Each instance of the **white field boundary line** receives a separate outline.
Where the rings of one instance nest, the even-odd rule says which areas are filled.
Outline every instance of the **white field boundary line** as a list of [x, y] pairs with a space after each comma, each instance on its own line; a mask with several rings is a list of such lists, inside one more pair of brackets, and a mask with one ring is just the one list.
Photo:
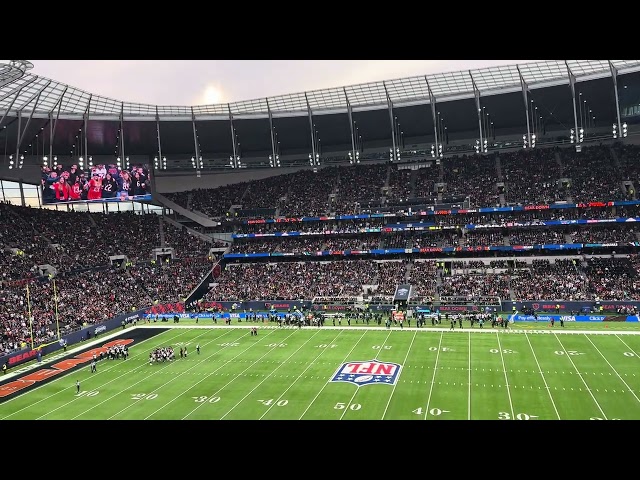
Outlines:
[[[31, 404], [27, 407], [17, 410], [4, 417], [0, 418], [0, 420], [8, 418], [29, 408], [42, 402], [48, 401], [56, 395], [66, 392], [66, 390], [62, 390], [60, 391], [48, 396]], [[30, 389], [17, 397], [12, 398], [3, 403], [6, 404], [36, 390], [46, 386], [44, 384], [31, 389]], [[79, 371], [79, 370], [62, 375], [62, 376], [53, 381], [61, 381], [68, 377], [67, 375], [73, 374]], [[102, 384], [99, 388], [112, 382], [117, 380], [126, 374], [123, 374], [106, 383]], [[136, 346], [152, 340], [158, 337], [152, 337], [138, 343]], [[108, 367], [107, 372], [114, 368], [118, 368], [118, 364], [114, 364], [112, 367]], [[178, 338], [185, 333], [180, 333], [171, 338], [173, 339]], [[131, 357], [130, 361], [139, 358], [140, 354]], [[137, 368], [133, 370], [134, 372]], [[73, 387], [75, 390], [75, 385]]]
[[427, 420], [427, 416], [429, 411], [429, 408], [435, 382], [435, 379], [437, 372], [439, 357], [441, 349], [443, 336], [444, 336], [444, 331], [441, 331], [441, 333], [439, 341], [438, 348], [434, 365], [434, 369], [428, 395], [426, 407], [425, 412], [424, 420]]
[[[298, 419], [301, 420], [323, 391], [330, 382], [328, 379], [306, 408]], [[344, 358], [340, 365], [340, 366], [345, 363], [356, 347], [364, 337], [368, 331], [365, 330], [360, 338], [354, 344], [351, 349]], [[320, 328], [325, 328], [324, 326]], [[333, 378], [333, 374], [332, 376], [331, 378]], [[337, 368], [336, 371], [337, 373]]]
[[606, 415], [597, 401], [591, 390], [591, 389], [583, 377], [582, 373], [578, 369], [571, 357], [564, 346], [556, 334], [556, 339], [560, 345], [565, 355], [569, 360], [573, 366], [576, 371], [577, 375], [579, 376], [597, 407], [600, 411], [604, 419], [606, 420], [608, 419]]
[[[273, 347], [270, 347], [268, 351], [262, 355], [243, 370], [232, 378], [225, 384], [214, 392], [210, 397], [218, 396], [221, 391], [240, 377], [245, 372], [250, 369], [273, 351], [279, 347], [277, 345]], [[200, 383], [208, 378], [238, 356], [238, 354], [231, 359], [223, 363], [223, 364], [201, 380], [189, 388], [187, 392]], [[203, 402], [198, 405], [181, 419], [185, 420], [205, 403]], [[296, 332], [294, 330], [281, 341], [286, 340]], [[242, 353], [259, 344], [256, 342], [244, 351]], [[162, 407], [163, 408], [178, 398], [176, 397]], [[145, 420], [158, 411], [158, 410], [145, 418]], [[271, 335], [275, 330], [265, 335], [267, 336]]]
[[[311, 361], [310, 361], [308, 365], [289, 386], [285, 391], [280, 394], [277, 398], [268, 408], [264, 413], [258, 420], [262, 420], [269, 412], [282, 398], [293, 386], [297, 381], [301, 379], [304, 373], [317, 361], [319, 357], [323, 355], [329, 348], [323, 348], [320, 353]], [[332, 345], [344, 331], [340, 331], [330, 342]]]
[[636, 400], [636, 401], [640, 403], [640, 400], [633, 390], [626, 382], [615, 368], [593, 342], [588, 336], [585, 336], [598, 352], [609, 366], [622, 382], [633, 396]]
[[561, 419], [552, 395], [551, 390], [547, 382], [542, 369], [540, 365], [536, 354], [528, 335], [525, 335], [525, 339], [526, 338], [531, 350], [539, 372], [540, 373], [546, 389], [549, 396], [555, 412], [558, 420]]
[[[110, 396], [104, 400], [79, 413], [75, 416], [70, 418], [70, 420], [76, 419], [80, 416], [94, 409], [107, 402], [113, 398], [117, 395], [124, 393], [121, 391]], [[132, 371], [130, 371], [125, 374], [121, 375], [116, 378], [121, 378], [123, 376], [129, 375], [133, 372], [144, 368], [148, 368], [148, 363], [145, 357], [145, 362], [140, 366], [136, 368]], [[138, 381], [131, 384], [127, 385], [127, 389], [133, 387], [147, 380], [148, 380], [149, 376], [145, 376]], [[169, 367], [173, 362], [166, 362], [166, 365], [162, 365], [159, 370], [163, 370]], [[224, 336], [225, 335], [221, 335], [206, 343], [208, 344]], [[203, 333], [195, 337], [194, 336], [194, 340], [205, 334]], [[116, 380], [117, 379], [113, 379], [105, 384], [103, 386]]]
[[505, 366], [504, 356], [500, 341], [500, 335], [496, 333], [496, 338], [498, 343], [498, 347], [500, 354], [503, 369], [505, 380], [505, 384], [509, 401], [511, 412], [511, 420], [515, 419], [514, 415], [514, 411], [512, 399], [509, 386], [509, 382], [507, 374], [506, 365]]
[[[381, 420], [384, 420], [395, 391], [399, 382], [399, 378], [401, 370], [396, 377], [396, 381], [394, 385], [382, 415]], [[413, 337], [409, 346], [402, 365], [401, 368], [407, 363], [408, 357], [418, 332], [414, 332]]]
[[220, 420], [222, 420], [245, 400], [252, 393], [269, 378], [277, 371], [287, 362], [289, 361], [320, 332], [318, 330], [312, 335], [303, 343], [292, 353], [257, 384], [243, 397], [232, 407], [225, 414], [220, 417]]
[[[394, 331], [442, 332], [445, 331], [454, 334], [462, 334], [468, 332], [482, 334], [490, 334], [498, 332], [505, 335], [514, 334], [533, 333], [561, 335], [583, 334], [606, 335], [640, 335], [640, 323], [636, 322], [627, 322], [631, 324], [638, 323], [638, 330], [596, 330], [550, 329], [527, 329], [523, 328], [517, 329], [510, 326], [508, 329], [500, 328], [490, 328], [486, 329], [474, 328], [468, 328], [451, 330], [450, 328], [438, 327], [406, 327], [402, 328], [396, 327], [389, 330]], [[388, 329], [383, 326], [336, 326], [326, 325], [321, 327], [307, 326], [300, 328], [296, 326], [285, 326], [281, 327], [269, 325], [258, 324], [236, 325], [177, 325], [171, 324], [159, 325], [145, 325], [134, 327], [136, 328], [203, 329], [249, 329], [254, 325], [260, 330], [288, 330], [292, 329], [299, 330], [356, 330], [379, 331], [387, 331]]]
[[[352, 396], [349, 401], [345, 406], [341, 415], [340, 416], [339, 420], [342, 420], [352, 404], [354, 399], [359, 391], [361, 386], [357, 385], [355, 390]], [[382, 350], [387, 342], [392, 331], [390, 329], [389, 331], [386, 338], [385, 339], [381, 344], [379, 352], [382, 353]], [[398, 372], [398, 376], [399, 376], [401, 372], [402, 371]], [[377, 360], [377, 356], [376, 354], [376, 358]]]

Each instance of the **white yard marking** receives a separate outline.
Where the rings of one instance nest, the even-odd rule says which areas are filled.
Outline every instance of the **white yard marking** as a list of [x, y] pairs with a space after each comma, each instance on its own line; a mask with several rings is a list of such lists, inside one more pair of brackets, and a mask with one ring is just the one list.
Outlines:
[[[347, 404], [346, 402], [346, 407], [338, 420], [342, 420], [347, 412], [358, 392], [360, 387], [356, 385], [356, 388], [351, 398]], [[381, 346], [380, 351], [382, 351], [391, 333], [391, 329], [387, 335]]]
[[[259, 419], [260, 420], [264, 418], [273, 407], [273, 406], [277, 404], [282, 398], [293, 386], [311, 366], [319, 364], [315, 361], [324, 353], [330, 349], [321, 349], [320, 354], [315, 357], [312, 361], [308, 362], [307, 366], [304, 370], [287, 388], [276, 400], [277, 401], [273, 402]], [[330, 343], [335, 342], [340, 335], [341, 335], [342, 331], [340, 331], [336, 336]], [[322, 364], [326, 364], [323, 361]], [[310, 378], [315, 378], [314, 376]], [[306, 376], [303, 378], [307, 378]]]
[[525, 336], [528, 342], [533, 355], [540, 374], [545, 385], [545, 389], [546, 389], [548, 393], [555, 412], [559, 421], [561, 419], [553, 398], [551, 394], [550, 389], [546, 381], [546, 379], [539, 363], [536, 355], [528, 335], [526, 333]]
[[[54, 397], [61, 394], [67, 394], [75, 387], [70, 386], [68, 389], [64, 389], [35, 402], [2, 418], [3, 419], [8, 418], [20, 412], [40, 403], [49, 401]], [[77, 369], [66, 374], [53, 381], [67, 381], [70, 374], [71, 375], [76, 374], [82, 369]], [[123, 374], [97, 387], [98, 389], [110, 384], [127, 375]], [[69, 405], [72, 402], [79, 398], [74, 396], [73, 400], [66, 403], [55, 409], [47, 411], [47, 414]], [[146, 354], [144, 354], [145, 362], [140, 366], [131, 371], [127, 371], [127, 374], [143, 368], [147, 364], [146, 359]], [[110, 367], [106, 367], [106, 371], [110, 371], [118, 367], [118, 364], [114, 364]], [[139, 345], [145, 342], [155, 339], [157, 337], [152, 337], [136, 344]], [[133, 356], [127, 361], [133, 361], [144, 355]], [[48, 384], [45, 384], [28, 391], [31, 392], [43, 387]], [[181, 333], [172, 338], [178, 338], [185, 333]], [[96, 343], [95, 345], [104, 343], [104, 339], [101, 341]], [[15, 396], [14, 398], [7, 400], [7, 403], [16, 398]], [[84, 348], [79, 350], [80, 351], [84, 351]], [[90, 348], [96, 348], [94, 345]], [[69, 358], [73, 358], [70, 354]]]
[[441, 332], [441, 334], [437, 351], [436, 358], [433, 370], [433, 374], [430, 387], [427, 401], [427, 405], [425, 411], [425, 415], [424, 420], [426, 420], [428, 415], [431, 398], [435, 381], [435, 377], [437, 372], [437, 368], [439, 356], [441, 350], [441, 346], [444, 332]]
[[468, 420], [471, 420], [471, 333], [469, 330], [468, 337], [468, 355], [469, 359], [468, 362]]
[[582, 375], [573, 361], [562, 343], [558, 337], [554, 332], [556, 339], [560, 345], [566, 356], [572, 364], [578, 375], [582, 381], [597, 407], [600, 411], [604, 419], [607, 420], [606, 415], [597, 401], [591, 390]]
[[[317, 399], [320, 395], [324, 389], [331, 382], [327, 381], [313, 399], [304, 411], [299, 418], [299, 421], [303, 417]], [[346, 362], [350, 355], [366, 334], [366, 329], [365, 331], [355, 344], [354, 344], [352, 348], [345, 357], [341, 363], [342, 363]], [[324, 328], [326, 327], [321, 327]]]
[[[274, 346], [269, 349], [269, 350], [254, 361], [241, 372], [237, 374], [234, 374], [233, 378], [224, 385], [218, 389], [212, 394], [209, 396], [217, 396], [225, 388], [236, 380], [243, 374], [252, 368], [255, 364], [260, 363], [260, 361], [278, 347]], [[207, 379], [213, 374], [225, 366], [232, 360], [243, 354], [253, 347], [262, 346], [257, 343], [255, 343], [231, 359], [226, 361], [211, 373], [190, 387], [187, 391], [191, 390], [194, 387]], [[186, 415], [181, 420], [185, 420], [205, 403], [200, 403]], [[162, 407], [163, 408], [180, 397], [176, 397]], [[285, 339], [285, 340], [295, 333], [291, 332]], [[148, 419], [151, 415], [145, 418]], [[160, 409], [155, 412], [152, 415], [156, 413]], [[271, 334], [270, 332], [267, 336]]]
[[[398, 383], [396, 380], [396, 382], [393, 386], [393, 388], [390, 396], [384, 410], [381, 420], [384, 420], [387, 411], [394, 393], [396, 388], [397, 388]], [[417, 333], [418, 332], [414, 332], [414, 335], [409, 346], [405, 357], [401, 368], [403, 368], [406, 363], [413, 344], [415, 340]], [[398, 376], [400, 373], [399, 371]]]
[[514, 412], [512, 399], [509, 387], [508, 379], [504, 359], [503, 350], [500, 343], [500, 336], [498, 332], [496, 332], [497, 342], [498, 340], [498, 346], [500, 353], [503, 369], [505, 380], [505, 384], [509, 400], [511, 412], [511, 419], [515, 419], [515, 414]]
[[613, 366], [597, 347], [593, 342], [588, 336], [585, 336], [598, 352], [613, 371], [623, 383], [629, 390], [637, 401], [640, 403], [640, 400], [636, 394], [634, 393], [632, 388], [628, 385], [617, 371]]
[[[119, 392], [94, 405], [84, 412], [72, 418], [72, 420], [83, 414], [93, 409], [94, 409], [107, 402], [116, 396], [122, 394], [122, 392]], [[146, 376], [139, 381], [129, 385], [127, 385], [128, 388], [132, 387], [147, 380], [149, 376]], [[161, 370], [158, 373], [164, 372], [171, 364], [171, 362], [167, 362], [167, 365], [163, 366]], [[208, 345], [219, 339], [221, 337], [216, 337], [218, 338], [213, 339], [206, 344]], [[133, 403], [127, 407], [119, 412], [118, 414], [134, 405]], [[205, 333], [193, 338], [194, 340], [205, 334]], [[183, 373], [189, 372], [187, 371], [194, 367], [192, 367], [187, 370]], [[203, 363], [204, 359], [203, 360], [197, 363]], [[145, 360], [145, 365], [149, 364]], [[151, 393], [156, 393], [154, 392], [148, 392]], [[145, 368], [149, 368], [148, 366]], [[110, 419], [114, 417], [110, 417]]]
[[255, 386], [220, 418], [220, 420], [224, 419], [225, 417], [239, 405], [254, 391], [281, 367], [298, 352], [314, 338], [321, 330], [318, 330], [312, 335], [303, 343], [292, 353], [288, 356], [286, 360], [280, 362], [278, 366]]

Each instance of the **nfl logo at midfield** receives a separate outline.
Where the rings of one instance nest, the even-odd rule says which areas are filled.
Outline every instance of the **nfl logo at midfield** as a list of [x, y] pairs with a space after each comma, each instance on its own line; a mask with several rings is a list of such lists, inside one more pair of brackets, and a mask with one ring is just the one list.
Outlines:
[[373, 384], [380, 384], [395, 385], [399, 376], [402, 366], [399, 364], [387, 362], [381, 362], [375, 359], [367, 361], [355, 361], [344, 363], [340, 366], [330, 380], [330, 382], [346, 382], [361, 386]]

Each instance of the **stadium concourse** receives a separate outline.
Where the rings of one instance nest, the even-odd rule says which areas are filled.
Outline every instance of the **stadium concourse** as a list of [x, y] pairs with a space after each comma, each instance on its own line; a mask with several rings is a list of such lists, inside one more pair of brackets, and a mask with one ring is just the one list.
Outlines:
[[[259, 180], [236, 188], [243, 208], [232, 212], [234, 201], [227, 187], [170, 196], [178, 203], [190, 198], [188, 207], [221, 219], [220, 226], [203, 228], [188, 222], [180, 226], [171, 215], [78, 212], [0, 204], [0, 245], [2, 249], [0, 303], [1, 338], [0, 355], [18, 350], [33, 341], [35, 345], [52, 342], [60, 335], [138, 309], [181, 305], [215, 269], [214, 279], [197, 300], [208, 302], [262, 300], [312, 300], [317, 297], [336, 297], [370, 303], [391, 303], [397, 284], [413, 284], [413, 300], [437, 308], [451, 298], [470, 304], [485, 297], [508, 301], [584, 301], [633, 305], [640, 300], [640, 242], [634, 223], [640, 219], [635, 187], [639, 179], [640, 147], [621, 143], [584, 147], [578, 163], [574, 149], [539, 149], [475, 158], [472, 168], [468, 159], [454, 157], [440, 163], [438, 173], [429, 175], [423, 170], [413, 170], [407, 175], [391, 163], [320, 169], [319, 174], [297, 173], [269, 178], [268, 188]], [[424, 192], [438, 196], [439, 211], [424, 207]], [[265, 209], [289, 221], [269, 222], [268, 216], [254, 214]], [[158, 248], [172, 248], [172, 256], [153, 257]], [[342, 214], [357, 214], [359, 218], [339, 219]], [[323, 217], [312, 220], [300, 218], [312, 215]], [[113, 258], [127, 258], [120, 264]]]

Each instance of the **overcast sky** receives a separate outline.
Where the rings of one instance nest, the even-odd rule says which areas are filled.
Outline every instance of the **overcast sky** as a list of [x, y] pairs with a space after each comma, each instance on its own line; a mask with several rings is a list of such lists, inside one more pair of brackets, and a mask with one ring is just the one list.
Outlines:
[[34, 67], [31, 73], [65, 83], [89, 92], [122, 101], [158, 105], [198, 105], [246, 100], [291, 93], [420, 75], [481, 68], [500, 65], [531, 62], [531, 60], [205, 60], [198, 61], [136, 60], [32, 60]]

